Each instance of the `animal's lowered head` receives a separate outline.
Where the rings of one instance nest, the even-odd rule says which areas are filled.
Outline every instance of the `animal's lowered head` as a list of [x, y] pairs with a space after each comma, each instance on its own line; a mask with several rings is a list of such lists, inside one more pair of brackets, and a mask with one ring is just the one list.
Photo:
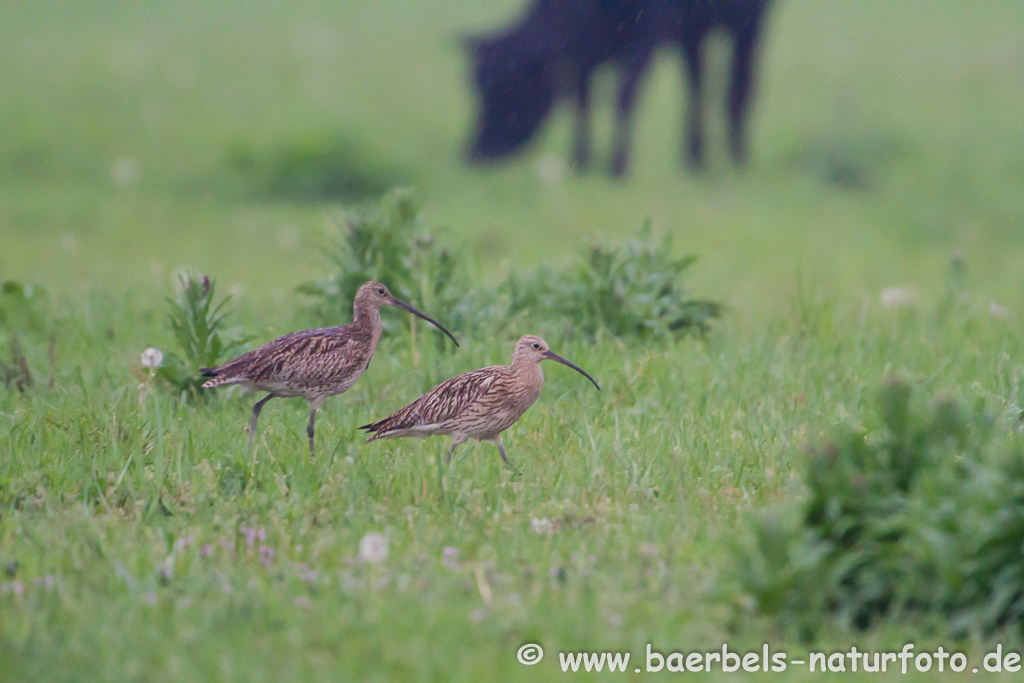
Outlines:
[[479, 96], [479, 106], [475, 127], [467, 151], [467, 157], [471, 162], [486, 163], [511, 155], [523, 147], [539, 128], [552, 108], [556, 98], [556, 89], [553, 76], [554, 66], [548, 56], [531, 43], [528, 37], [516, 33], [502, 34], [493, 37], [464, 39], [464, 43], [473, 63], [473, 84]]

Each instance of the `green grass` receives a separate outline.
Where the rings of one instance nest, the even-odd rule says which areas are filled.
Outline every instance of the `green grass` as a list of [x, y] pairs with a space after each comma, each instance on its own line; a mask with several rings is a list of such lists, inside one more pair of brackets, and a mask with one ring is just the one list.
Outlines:
[[[0, 278], [46, 287], [50, 295], [36, 312], [0, 315], [0, 360], [10, 361], [10, 340], [16, 333], [35, 380], [25, 394], [0, 385], [0, 569], [16, 562], [0, 580], [0, 669], [13, 680], [413, 680], [556, 679], [558, 650], [629, 650], [636, 663], [647, 643], [668, 650], [803, 647], [785, 626], [749, 615], [729, 588], [730, 547], [763, 507], [801, 500], [802, 446], [836, 423], [860, 424], [881, 381], [895, 373], [932, 391], [991, 402], [1009, 425], [1019, 416], [1024, 300], [1024, 138], [1020, 134], [1024, 73], [1020, 3], [780, 2], [771, 16], [748, 170], [729, 170], [721, 156], [721, 125], [714, 116], [712, 170], [696, 178], [678, 169], [683, 90], [676, 55], [664, 53], [646, 85], [637, 122], [635, 171], [621, 184], [597, 175], [546, 185], [535, 171], [540, 155], [569, 151], [569, 116], [561, 111], [525, 159], [487, 171], [465, 168], [458, 158], [472, 110], [457, 32], [499, 26], [520, 3], [422, 2], [261, 5], [238, 3], [10, 3], [0, 6]], [[223, 391], [205, 402], [183, 402], [157, 389], [140, 395], [139, 353], [150, 345], [173, 351], [165, 303], [178, 267], [193, 266], [236, 295], [236, 322], [261, 342], [310, 323], [293, 288], [327, 272], [320, 248], [337, 223], [337, 205], [251, 197], [232, 185], [231, 150], [272, 150], [318, 138], [352, 142], [374, 167], [402, 172], [426, 206], [425, 227], [468, 242], [473, 271], [481, 282], [566, 257], [592, 242], [620, 244], [648, 214], [681, 254], [697, 253], [690, 291], [730, 306], [706, 341], [550, 340], [553, 348], [598, 378], [601, 394], [567, 368], [545, 367], [548, 382], [538, 403], [507, 433], [506, 447], [524, 476], [513, 477], [490, 445], [465, 446], [437, 479], [444, 440], [362, 443], [356, 427], [393, 410], [446, 377], [508, 358], [515, 335], [455, 332], [464, 345], [455, 353], [397, 329], [384, 339], [369, 371], [349, 393], [326, 402], [318, 420], [319, 456], [307, 459], [302, 401], [269, 402], [255, 456], [244, 449], [252, 397]], [[866, 635], [823, 631], [816, 649], [857, 646], [887, 650], [944, 643], [943, 634], [893, 623]], [[391, 556], [378, 566], [356, 561], [359, 541], [369, 531], [388, 536]], [[613, 80], [598, 83], [597, 150], [607, 153]], [[889, 285], [915, 290], [918, 301], [907, 309], [885, 310], [878, 296]], [[547, 658], [530, 670], [515, 662], [515, 650], [527, 640], [544, 644]], [[950, 285], [950, 258], [959, 251], [967, 272], [964, 284]], [[442, 562], [445, 547], [458, 548], [458, 565]], [[989, 314], [990, 301], [1009, 309], [1006, 319]], [[962, 644], [978, 660], [988, 643]], [[724, 70], [723, 50], [712, 50], [712, 67]], [[533, 521], [547, 518], [552, 533], [536, 533]], [[245, 528], [265, 530], [249, 548]]]

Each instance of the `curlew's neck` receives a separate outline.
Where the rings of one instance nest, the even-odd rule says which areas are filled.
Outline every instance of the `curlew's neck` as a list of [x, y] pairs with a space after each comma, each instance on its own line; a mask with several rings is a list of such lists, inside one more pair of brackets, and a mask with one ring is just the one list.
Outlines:
[[382, 326], [380, 320], [379, 307], [375, 305], [365, 303], [357, 300], [354, 306], [353, 326], [369, 331], [375, 343], [379, 340], [382, 332]]
[[514, 354], [512, 361], [511, 368], [514, 374], [526, 385], [534, 389], [539, 393], [544, 381], [543, 373], [539, 362], [532, 358], [524, 358]]

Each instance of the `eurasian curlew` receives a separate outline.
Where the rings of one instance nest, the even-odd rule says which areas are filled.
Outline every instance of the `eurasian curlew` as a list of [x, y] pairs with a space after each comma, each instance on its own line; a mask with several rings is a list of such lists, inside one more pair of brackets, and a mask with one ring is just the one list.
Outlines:
[[259, 413], [266, 402], [275, 397], [303, 397], [309, 405], [310, 415], [307, 430], [311, 457], [314, 451], [314, 424], [317, 410], [325, 398], [347, 391], [369, 366], [382, 332], [378, 308], [385, 305], [395, 306], [426, 320], [444, 332], [458, 346], [454, 336], [435, 320], [393, 296], [383, 284], [371, 281], [361, 285], [354, 298], [354, 321], [346, 325], [300, 331], [289, 333], [220, 366], [201, 369], [202, 376], [210, 378], [202, 387], [214, 387], [240, 384], [252, 390], [267, 391], [268, 395], [254, 404], [248, 446], [253, 445]]
[[435, 435], [449, 435], [454, 438], [447, 457], [449, 461], [457, 446], [471, 438], [496, 443], [504, 463], [516, 469], [509, 463], [500, 434], [515, 423], [538, 398], [544, 381], [540, 361], [548, 359], [567, 365], [585, 376], [600, 390], [596, 381], [579, 367], [550, 351], [545, 341], [538, 336], [526, 335], [517, 341], [510, 366], [492, 366], [462, 374], [439, 385], [413, 402], [384, 419], [361, 427], [371, 433], [368, 442], [381, 438], [392, 438], [409, 436], [422, 438]]

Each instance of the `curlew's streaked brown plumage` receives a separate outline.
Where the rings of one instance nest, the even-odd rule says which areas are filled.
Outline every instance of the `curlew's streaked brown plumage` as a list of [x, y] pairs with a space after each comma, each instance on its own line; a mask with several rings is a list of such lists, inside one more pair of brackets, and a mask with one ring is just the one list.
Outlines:
[[448, 460], [460, 444], [471, 438], [496, 443], [503, 460], [511, 467], [500, 434], [515, 423], [538, 398], [544, 381], [540, 361], [550, 359], [571, 367], [585, 376], [600, 390], [596, 381], [579, 367], [550, 351], [545, 341], [538, 336], [526, 335], [517, 341], [510, 366], [493, 366], [465, 373], [442, 383], [413, 402], [384, 419], [361, 427], [371, 433], [368, 442], [381, 438], [412, 437], [424, 438], [435, 435], [450, 435], [454, 439], [447, 456]]
[[314, 424], [317, 410], [325, 398], [347, 391], [369, 366], [382, 332], [379, 311], [380, 306], [396, 306], [430, 322], [444, 332], [458, 346], [454, 336], [435, 320], [393, 296], [383, 284], [371, 281], [361, 285], [355, 296], [353, 322], [345, 325], [289, 333], [220, 366], [201, 369], [202, 376], [210, 378], [202, 387], [214, 387], [240, 384], [252, 390], [267, 391], [268, 395], [254, 404], [248, 446], [253, 444], [259, 413], [266, 402], [275, 397], [303, 397], [309, 405], [310, 415], [307, 430], [311, 457], [314, 451]]

